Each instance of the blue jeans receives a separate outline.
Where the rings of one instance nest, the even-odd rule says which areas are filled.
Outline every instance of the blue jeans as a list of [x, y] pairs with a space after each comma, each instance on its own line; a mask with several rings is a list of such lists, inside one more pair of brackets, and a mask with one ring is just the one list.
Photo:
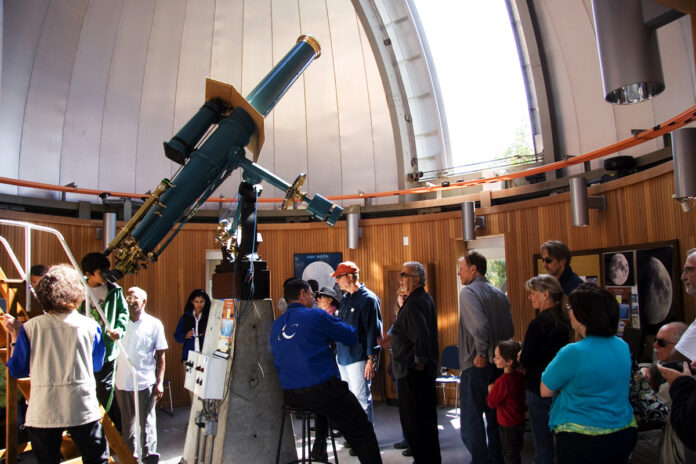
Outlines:
[[[472, 464], [503, 463], [503, 458], [495, 409], [490, 409], [486, 403], [488, 391], [488, 385], [492, 383], [501, 375], [503, 371], [490, 364], [482, 368], [473, 367], [462, 371], [460, 387], [461, 415], [461, 437], [472, 456]], [[486, 415], [487, 431], [484, 427], [483, 415]]]
[[365, 379], [364, 374], [366, 361], [362, 360], [345, 366], [338, 364], [341, 379], [347, 383], [351, 392], [355, 395], [366, 414], [370, 423], [374, 424], [373, 405], [371, 391], [371, 381]]
[[535, 456], [534, 460], [535, 464], [554, 464], [554, 439], [552, 431], [548, 428], [549, 418], [549, 414], [552, 402], [552, 398], [545, 398], [536, 393], [526, 390], [525, 394], [531, 428], [535, 449]]

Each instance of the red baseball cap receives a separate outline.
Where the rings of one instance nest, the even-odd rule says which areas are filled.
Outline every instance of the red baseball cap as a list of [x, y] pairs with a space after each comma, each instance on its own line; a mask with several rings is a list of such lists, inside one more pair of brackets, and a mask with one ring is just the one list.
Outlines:
[[359, 273], [359, 269], [355, 263], [350, 261], [346, 261], [339, 264], [334, 272], [329, 276], [336, 277], [345, 274]]

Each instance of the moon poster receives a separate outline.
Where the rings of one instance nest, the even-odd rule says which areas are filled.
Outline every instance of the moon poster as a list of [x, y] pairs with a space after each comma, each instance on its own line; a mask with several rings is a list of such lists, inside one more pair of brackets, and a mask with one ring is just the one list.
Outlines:
[[298, 254], [294, 254], [294, 277], [298, 279], [308, 280], [313, 279], [317, 281], [319, 288], [326, 287], [334, 288], [335, 279], [329, 276], [342, 261], [342, 252], [334, 252], [332, 253]]
[[642, 325], [648, 334], [655, 334], [661, 325], [674, 319], [677, 306], [674, 295], [680, 290], [674, 278], [675, 273], [673, 265], [674, 259], [674, 247], [670, 245], [657, 248], [645, 249], [636, 251], [636, 263], [638, 278], [638, 298]]
[[635, 285], [634, 268], [634, 251], [621, 251], [623, 252], [607, 253], [603, 253], [604, 270], [605, 286], [631, 286]]

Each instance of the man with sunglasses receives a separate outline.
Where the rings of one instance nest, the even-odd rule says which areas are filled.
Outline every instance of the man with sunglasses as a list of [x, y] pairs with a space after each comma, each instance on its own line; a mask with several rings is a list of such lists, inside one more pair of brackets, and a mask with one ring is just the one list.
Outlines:
[[437, 398], [435, 381], [439, 364], [439, 349], [437, 319], [437, 313], [434, 301], [425, 290], [426, 274], [424, 266], [418, 262], [405, 262], [399, 277], [399, 290], [407, 296], [393, 324], [390, 334], [379, 340], [383, 348], [388, 349], [390, 343], [392, 348], [392, 369], [394, 378], [398, 381], [398, 399], [400, 419], [404, 435], [416, 463], [440, 464], [441, 458], [437, 418]]
[[556, 278], [562, 286], [563, 292], [567, 295], [580, 285], [583, 281], [572, 269], [570, 265], [571, 259], [571, 253], [566, 243], [556, 240], [551, 240], [545, 242], [541, 247], [542, 264], [546, 272]]
[[[687, 329], [687, 325], [682, 322], [672, 322], [661, 326], [656, 335], [653, 345], [655, 352], [655, 360], [659, 363], [669, 362], [672, 358], [676, 344]], [[656, 365], [654, 363], [649, 367], [644, 367], [641, 371], [646, 378], [650, 381], [652, 387], [664, 401], [669, 401], [669, 396], [667, 392], [669, 387], [661, 376]]]
[[669, 361], [672, 357], [673, 352], [676, 345], [687, 328], [686, 324], [682, 322], [671, 322], [664, 325], [658, 330], [654, 343], [654, 347], [657, 360], [663, 362]]
[[351, 345], [342, 344], [339, 340], [336, 344], [336, 357], [341, 379], [347, 382], [351, 391], [356, 397], [365, 411], [370, 422], [374, 424], [372, 397], [370, 390], [371, 381], [374, 376], [376, 367], [376, 358], [379, 352], [377, 340], [382, 334], [382, 318], [380, 310], [380, 301], [376, 294], [359, 281], [359, 268], [354, 262], [346, 261], [339, 264], [332, 274], [340, 288], [345, 293], [341, 300], [339, 309], [334, 314], [347, 324], [356, 328], [358, 337], [358, 343]]

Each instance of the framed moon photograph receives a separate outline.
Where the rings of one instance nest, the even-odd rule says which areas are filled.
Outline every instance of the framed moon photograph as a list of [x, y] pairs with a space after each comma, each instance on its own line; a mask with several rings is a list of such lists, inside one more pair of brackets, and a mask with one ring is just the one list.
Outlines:
[[640, 249], [636, 251], [636, 262], [638, 295], [641, 323], [647, 334], [655, 334], [661, 325], [679, 318], [680, 298], [679, 270], [674, 265], [678, 265], [677, 246], [675, 244], [651, 248]]
[[603, 253], [603, 259], [605, 286], [631, 286], [635, 285], [634, 258], [634, 251], [623, 251], [619, 252]]
[[334, 288], [335, 279], [329, 276], [342, 261], [342, 252], [333, 252], [331, 253], [294, 254], [294, 277], [298, 279], [307, 280], [313, 279], [317, 281], [319, 288], [326, 287]]

